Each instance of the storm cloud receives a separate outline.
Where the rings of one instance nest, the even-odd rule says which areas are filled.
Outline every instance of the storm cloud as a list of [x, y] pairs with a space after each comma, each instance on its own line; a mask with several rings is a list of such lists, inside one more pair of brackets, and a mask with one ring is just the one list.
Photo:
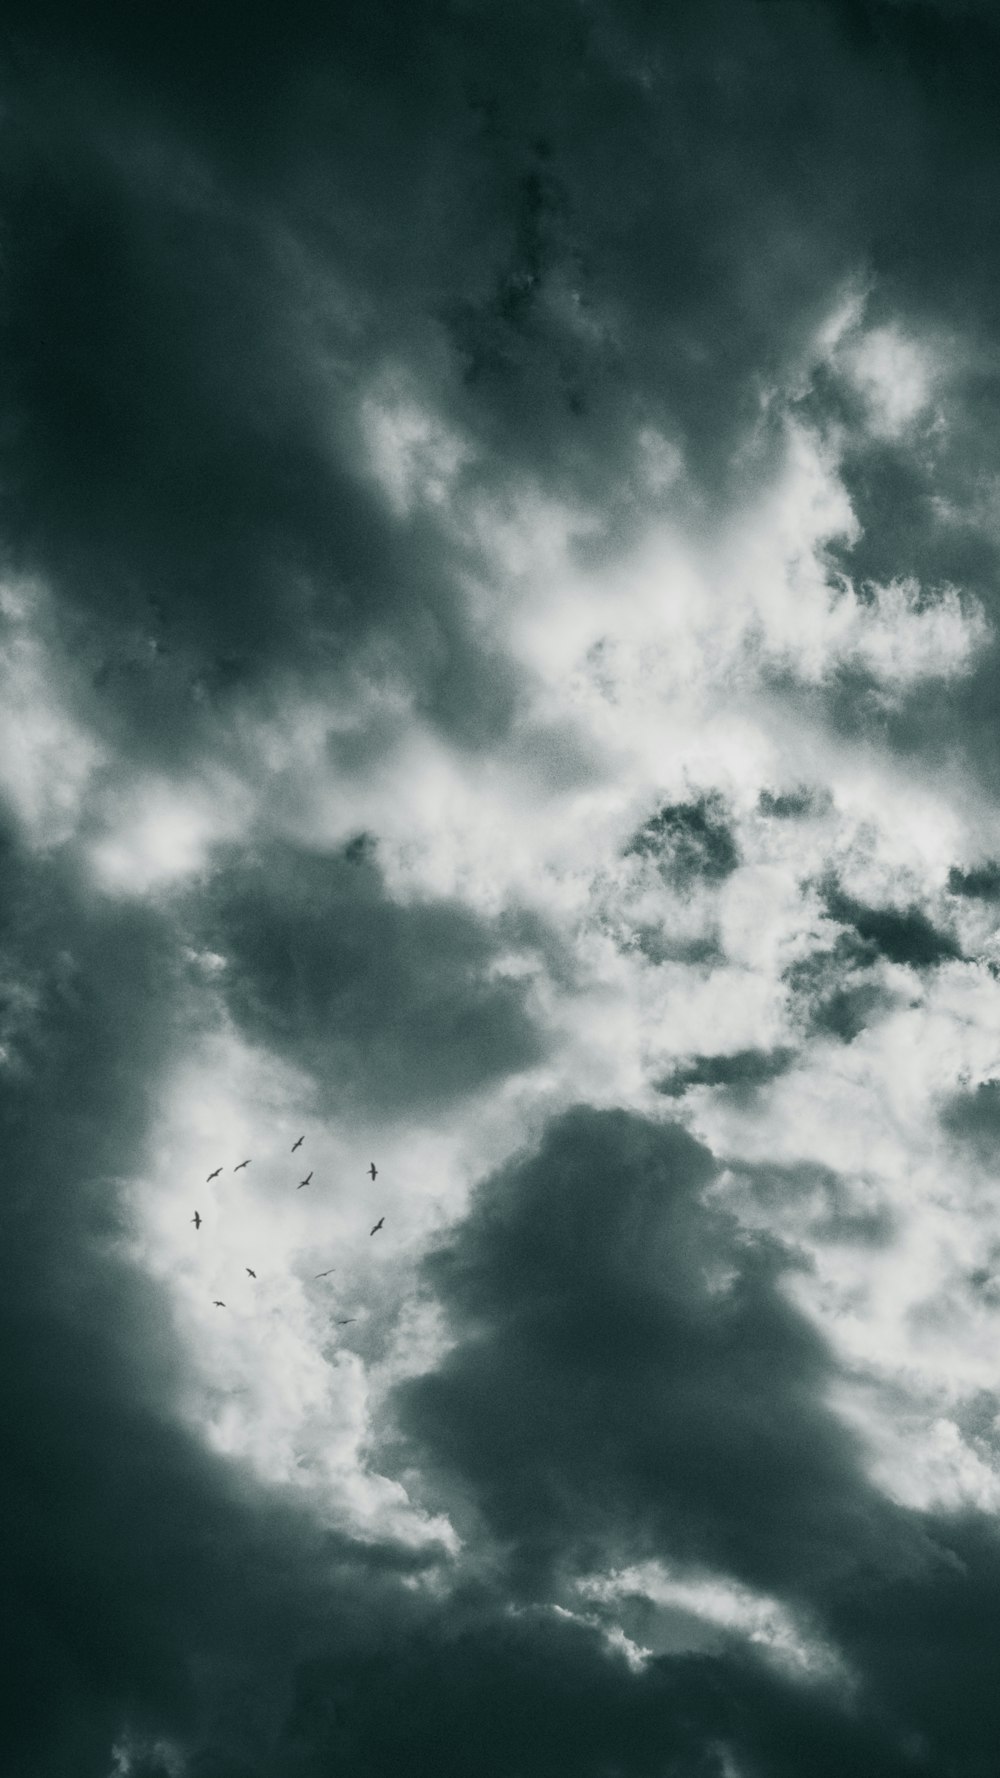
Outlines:
[[999, 1234], [992, 1184], [1000, 1004], [996, 497], [999, 27], [989, 6], [914, 0], [717, 0], [656, 10], [630, 0], [423, 0], [413, 7], [143, 8], [13, 3], [0, 33], [0, 1063], [5, 1710], [2, 1769], [20, 1778], [313, 1778], [370, 1773], [797, 1778], [800, 1773], [982, 1778], [996, 1767]]
[[492, 971], [506, 944], [544, 947], [544, 934], [478, 922], [460, 905], [400, 906], [387, 897], [375, 863], [363, 848], [334, 859], [280, 854], [273, 846], [260, 861], [240, 859], [231, 873], [220, 871], [214, 895], [218, 907], [205, 935], [226, 959], [227, 999], [243, 1027], [306, 1066], [318, 1078], [329, 1074], [328, 1101], [358, 1093], [384, 1112], [423, 1107], [526, 1069], [545, 1054], [542, 1034], [527, 1005], [523, 981], [498, 978]]

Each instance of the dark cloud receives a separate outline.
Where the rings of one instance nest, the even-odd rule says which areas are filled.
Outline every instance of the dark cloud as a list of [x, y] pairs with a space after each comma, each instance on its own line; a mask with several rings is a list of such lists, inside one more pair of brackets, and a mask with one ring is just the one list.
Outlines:
[[1000, 1134], [1000, 1081], [993, 1079], [979, 1084], [970, 1091], [953, 1095], [942, 1109], [941, 1121], [948, 1132], [971, 1147], [984, 1165], [991, 1165], [994, 1159]]
[[803, 1161], [792, 1167], [771, 1162], [754, 1164], [742, 1163], [735, 1170], [736, 1177], [747, 1186], [758, 1220], [760, 1210], [787, 1218], [791, 1210], [793, 1223], [807, 1227], [814, 1239], [865, 1246], [886, 1246], [898, 1231], [898, 1217], [870, 1185], [862, 1197], [848, 1179], [831, 1168]]
[[665, 873], [685, 887], [699, 879], [712, 883], [721, 881], [738, 867], [739, 855], [731, 829], [727, 822], [721, 797], [713, 793], [691, 802], [666, 805], [645, 823], [626, 848], [626, 854], [653, 858]]
[[[534, 1611], [512, 1619], [502, 1593], [424, 1603], [392, 1582], [406, 1555], [347, 1546], [204, 1450], [175, 1419], [181, 1370], [161, 1295], [106, 1250], [122, 1225], [109, 1194], [110, 1177], [141, 1166], [150, 1087], [190, 1023], [188, 982], [161, 916], [94, 909], [68, 882], [40, 897], [36, 868], [9, 852], [6, 909], [35, 965], [36, 1023], [21, 1034], [18, 1076], [2, 1097], [8, 1182], [3, 1234], [11, 1265], [3, 1297], [4, 1515], [17, 1534], [6, 1541], [5, 1769], [15, 1778], [107, 1778], [111, 1743], [132, 1737], [134, 1773], [161, 1778], [168, 1768], [155, 1743], [173, 1740], [202, 1778], [318, 1778], [333, 1763], [352, 1778], [379, 1768], [458, 1774], [477, 1735], [490, 1773], [724, 1773], [720, 1740], [774, 1778], [846, 1768], [907, 1772], [896, 1727], [846, 1713], [823, 1691], [814, 1701], [738, 1653], [657, 1659], [638, 1677], [587, 1628]], [[552, 1132], [539, 1160], [495, 1183], [432, 1274], [457, 1318], [460, 1348], [438, 1376], [410, 1386], [409, 1418], [469, 1460], [472, 1420], [508, 1453], [482, 1491], [488, 1512], [506, 1496], [516, 1533], [544, 1549], [562, 1515], [573, 1514], [567, 1554], [624, 1547], [623, 1531], [643, 1525], [685, 1550], [783, 1581], [797, 1596], [855, 1562], [837, 1543], [854, 1526], [863, 1560], [892, 1568], [908, 1540], [893, 1538], [859, 1485], [852, 1452], [811, 1401], [823, 1351], [776, 1297], [774, 1255], [740, 1247], [733, 1227], [696, 1203], [712, 1162], [690, 1138], [624, 1118], [576, 1114]], [[700, 1268], [735, 1259], [742, 1273], [726, 1297], [710, 1294]], [[872, 1667], [891, 1662], [869, 1612], [857, 1632], [870, 1638]], [[638, 1369], [655, 1405], [651, 1424], [631, 1393]], [[599, 1418], [625, 1387], [609, 1433], [595, 1437]], [[61, 951], [47, 973], [38, 964], [56, 927]], [[604, 1489], [611, 1477], [624, 1487], [612, 1510]], [[11, 947], [7, 962], [23, 973], [29, 957]], [[919, 1587], [906, 1604], [928, 1617]], [[764, 1414], [779, 1391], [783, 1415]]]
[[826, 1360], [821, 1343], [787, 1307], [776, 1285], [783, 1262], [778, 1249], [744, 1240], [725, 1213], [705, 1209], [699, 1195], [715, 1174], [710, 1154], [678, 1128], [646, 1126], [638, 1117], [577, 1111], [550, 1130], [539, 1152], [487, 1184], [454, 1241], [427, 1262], [427, 1276], [447, 1307], [459, 1342], [434, 1374], [403, 1386], [400, 1406], [413, 1434], [444, 1469], [460, 1478], [528, 1593], [549, 1589], [555, 1576], [659, 1551], [726, 1571], [763, 1589], [806, 1595], [857, 1562], [875, 1560], [875, 1544], [885, 1533], [881, 1510], [860, 1479], [851, 1440], [817, 1406]]
[[[411, 675], [439, 720], [461, 729], [508, 719], [511, 694], [466, 635], [440, 537], [388, 519], [359, 464], [351, 409], [370, 375], [401, 358], [481, 449], [479, 483], [503, 463], [590, 499], [614, 535], [635, 522], [633, 436], [643, 422], [664, 426], [706, 488], [751, 474], [751, 456], [735, 448], [760, 433], [760, 389], [795, 365], [839, 284], [862, 265], [885, 266], [895, 293], [924, 238], [927, 211], [955, 237], [948, 267], [979, 275], [983, 248], [968, 248], [981, 182], [966, 179], [942, 209], [922, 173], [936, 137], [954, 157], [983, 131], [994, 36], [947, 38], [976, 96], [972, 108], [930, 88], [931, 49], [903, 8], [880, 12], [881, 62], [843, 30], [837, 8], [674, 7], [668, 25], [636, 6], [416, 8], [391, 24], [367, 7], [293, 8], [277, 34], [238, 22], [239, 58], [225, 8], [212, 28], [182, 12], [166, 27], [112, 5], [84, 18], [65, 7], [14, 8], [7, 38], [8, 139], [5, 201], [9, 391], [3, 528], [11, 552], [113, 625], [148, 624], [214, 686], [256, 674], [277, 657], [338, 656], [379, 625], [400, 636]], [[940, 278], [941, 255], [922, 255], [919, 273]], [[160, 719], [160, 745], [177, 745], [169, 723]]]
[[[834, 1778], [848, 1768], [907, 1778], [923, 1769], [905, 1756], [898, 1728], [843, 1712], [829, 1695], [808, 1695], [754, 1662], [738, 1658], [654, 1660], [640, 1676], [630, 1674], [621, 1658], [602, 1653], [592, 1630], [533, 1612], [499, 1621], [470, 1614], [445, 1637], [440, 1624], [423, 1625], [379, 1651], [342, 1664], [315, 1663], [301, 1676], [284, 1770], [299, 1778], [332, 1768], [348, 1773], [404, 1769], [417, 1778], [458, 1778], [468, 1770], [469, 1748], [476, 1747], [476, 1769], [488, 1778], [600, 1778], [618, 1772], [648, 1778], [724, 1778], [733, 1757], [770, 1778], [797, 1778], [805, 1766], [821, 1778]], [[386, 1709], [381, 1692], [386, 1665], [393, 1674], [392, 1709]], [[295, 1758], [295, 1731], [310, 1751]]]
[[663, 1082], [659, 1083], [658, 1090], [670, 1097], [680, 1096], [691, 1086], [727, 1087], [738, 1097], [751, 1097], [758, 1088], [787, 1070], [793, 1060], [794, 1052], [780, 1047], [774, 1050], [748, 1050], [721, 1055], [697, 1056], [679, 1068]]
[[762, 814], [781, 819], [797, 819], [817, 812], [828, 805], [828, 793], [817, 792], [803, 786], [793, 791], [774, 793], [765, 789], [760, 792], [758, 806]]
[[[420, 520], [392, 522], [369, 479], [326, 440], [346, 391], [324, 390], [303, 339], [302, 297], [261, 221], [225, 197], [194, 204], [168, 180], [131, 188], [91, 141], [58, 171], [32, 163], [7, 208], [14, 269], [6, 335], [16, 411], [11, 418], [14, 461], [5, 483], [2, 516], [7, 550], [20, 569], [41, 572], [89, 618], [88, 648], [119, 723], [153, 752], [173, 754], [205, 739], [206, 719], [228, 692], [281, 666], [332, 671], [368, 636], [392, 631], [387, 668], [408, 671], [421, 702], [470, 741], [509, 717], [514, 695], [506, 668], [467, 637], [456, 601], [457, 559], [448, 567], [446, 543]], [[148, 645], [136, 660], [135, 638]]]
[[992, 901], [1000, 900], [1000, 864], [991, 861], [967, 871], [952, 866], [948, 878], [948, 890], [952, 894]]
[[[928, 1519], [925, 1528], [939, 1551], [930, 1585], [927, 1574], [900, 1575], [867, 1596], [844, 1601], [838, 1613], [839, 1625], [883, 1701], [884, 1714], [901, 1726], [900, 1740], [915, 1772], [968, 1774], [968, 1778], [986, 1778], [1000, 1721], [995, 1690], [989, 1679], [987, 1650], [998, 1627], [996, 1584], [1000, 1574], [995, 1528], [987, 1521], [972, 1513]], [[966, 1702], [959, 1723], [954, 1720], [954, 1699], [960, 1695]]]
[[829, 885], [824, 892], [827, 908], [832, 918], [842, 924], [851, 926], [861, 937], [891, 962], [919, 968], [962, 956], [958, 943], [948, 934], [939, 931], [918, 907], [899, 910], [889, 907], [871, 907], [847, 895], [835, 885]]
[[853, 988], [837, 989], [822, 999], [812, 1012], [811, 1027], [816, 1034], [825, 1032], [845, 1043], [850, 1043], [864, 1030], [877, 1021], [878, 1013], [887, 1011], [892, 1001], [873, 984], [862, 984]]
[[323, 857], [273, 845], [259, 858], [238, 857], [198, 903], [201, 937], [228, 963], [221, 981], [229, 1006], [246, 1031], [311, 1071], [326, 1104], [358, 1101], [393, 1114], [441, 1103], [534, 1065], [545, 1055], [545, 1039], [529, 1005], [530, 984], [493, 973], [504, 949], [514, 946], [543, 956], [550, 947], [538, 923], [506, 917], [492, 924], [445, 900], [401, 905], [387, 896], [371, 846], [352, 842], [343, 856]]
[[115, 1191], [123, 1176], [142, 1170], [151, 1090], [179, 1040], [187, 988], [163, 923], [140, 910], [89, 906], [69, 877], [28, 862], [9, 846], [4, 869], [4, 966], [7, 979], [30, 983], [31, 1004], [18, 1026], [0, 1085], [5, 1185], [0, 1217], [7, 1272], [0, 1310], [0, 1384], [5, 1426], [0, 1508], [11, 1531], [3, 1550], [4, 1769], [17, 1778], [58, 1778], [67, 1771], [106, 1778], [112, 1741], [126, 1723], [182, 1737], [205, 1731], [224, 1700], [246, 1720], [232, 1744], [249, 1748], [281, 1708], [281, 1682], [272, 1665], [282, 1650], [308, 1645], [307, 1620], [317, 1619], [310, 1568], [337, 1565], [337, 1544], [291, 1507], [250, 1488], [238, 1472], [208, 1455], [177, 1418], [183, 1370], [163, 1295], [115, 1253], [128, 1228]]
[[[230, 763], [234, 699], [385, 681], [461, 748], [487, 748], [521, 713], [521, 682], [468, 618], [463, 586], [492, 587], [497, 565], [440, 510], [394, 514], [368, 466], [358, 404], [400, 376], [470, 444], [455, 481], [462, 498], [540, 490], [594, 519], [576, 552], [592, 568], [634, 538], [657, 502], [703, 540], [720, 505], [749, 496], [779, 457], [785, 388], [801, 420], [838, 434], [860, 535], [829, 555], [859, 586], [913, 573], [930, 599], [955, 582], [997, 616], [994, 491], [984, 464], [996, 427], [997, 22], [987, 8], [848, 0], [817, 5], [519, 0], [256, 10], [11, 1], [0, 44], [3, 251], [0, 524], [4, 573], [39, 576], [51, 589], [50, 631], [77, 675], [68, 691], [107, 750], [105, 787], [138, 764]], [[190, 1778], [303, 1778], [482, 1771], [485, 1778], [726, 1778], [728, 1756], [753, 1778], [859, 1773], [984, 1778], [996, 1769], [999, 1560], [989, 1522], [902, 1513], [866, 1482], [856, 1445], [824, 1406], [833, 1360], [781, 1290], [792, 1256], [701, 1200], [715, 1163], [688, 1135], [620, 1114], [572, 1113], [492, 1181], [425, 1270], [456, 1342], [434, 1371], [398, 1388], [382, 1428], [391, 1460], [398, 1410], [414, 1492], [453, 1507], [480, 1590], [404, 1588], [422, 1559], [339, 1539], [203, 1447], [181, 1416], [185, 1369], [165, 1299], [120, 1253], [122, 1182], [141, 1177], [162, 1080], [211, 1012], [182, 959], [188, 940], [223, 953], [222, 993], [242, 1030], [313, 1073], [324, 1102], [429, 1114], [546, 1058], [529, 988], [496, 970], [508, 947], [564, 968], [551, 937], [526, 919], [480, 920], [447, 901], [396, 906], [381, 881], [375, 835], [326, 860], [287, 848], [223, 858], [216, 878], [155, 909], [97, 900], [59, 849], [29, 857], [0, 835], [0, 1060], [5, 1278], [0, 1307], [5, 1720], [3, 1770], [15, 1778], [108, 1778], [113, 1740], [132, 1729], [134, 1778], [164, 1778], [163, 1735], [190, 1753]], [[850, 1708], [831, 1687], [793, 1686], [722, 1635], [710, 1652], [660, 1653], [637, 1675], [588, 1627], [547, 1609], [577, 1571], [645, 1555], [707, 1564], [802, 1608], [842, 1649], [859, 1682]], [[961, 953], [920, 907], [871, 908], [830, 885], [825, 904], [841, 935], [785, 976], [799, 1029], [849, 1040], [888, 1007], [879, 959], [926, 968]], [[886, 699], [855, 669], [815, 696], [842, 731], [997, 777], [996, 643], [966, 680]], [[936, 404], [893, 439], [880, 434], [843, 365], [808, 371], [817, 326], [859, 281], [871, 286], [867, 315], [928, 341]], [[740, 862], [725, 804], [713, 797], [663, 807], [631, 844], [682, 889], [722, 883]], [[774, 1169], [753, 1191], [813, 1195], [833, 1239], [882, 1238], [830, 1180]], [[675, 1083], [747, 1092], [785, 1066], [782, 1051], [694, 1058]], [[943, 1107], [945, 1131], [990, 1158], [999, 1115], [995, 1081]], [[661, 495], [638, 493], [643, 428], [677, 445], [684, 471]], [[370, 763], [396, 736], [376, 714], [330, 746], [334, 765]], [[587, 770], [565, 736], [521, 731], [554, 782]], [[951, 894], [997, 900], [996, 866], [951, 871]], [[818, 806], [796, 790], [761, 794], [760, 814], [794, 820]], [[673, 956], [668, 939], [641, 930], [647, 956]]]
[[[781, 1253], [740, 1236], [726, 1215], [699, 1202], [714, 1169], [706, 1151], [676, 1128], [653, 1128], [630, 1116], [579, 1111], [550, 1129], [537, 1155], [515, 1164], [482, 1187], [469, 1219], [427, 1264], [427, 1277], [447, 1308], [456, 1344], [435, 1372], [398, 1391], [403, 1421], [442, 1477], [486, 1524], [522, 1596], [549, 1595], [556, 1579], [653, 1556], [720, 1571], [807, 1610], [866, 1679], [858, 1703], [847, 1710], [834, 1693], [791, 1691], [758, 1675], [747, 1692], [725, 1654], [712, 1661], [661, 1656], [633, 1686], [636, 1725], [660, 1685], [679, 1686], [684, 1719], [702, 1726], [707, 1683], [716, 1732], [763, 1774], [837, 1769], [847, 1747], [864, 1745], [876, 1771], [949, 1771], [948, 1677], [935, 1674], [933, 1616], [939, 1597], [957, 1634], [945, 1673], [995, 1613], [989, 1582], [964, 1590], [969, 1537], [992, 1576], [1000, 1558], [991, 1534], [901, 1512], [865, 1481], [851, 1436], [820, 1407], [829, 1362], [814, 1334], [788, 1308], [779, 1288]], [[986, 1773], [993, 1719], [987, 1664], [977, 1659], [969, 1695], [978, 1721], [958, 1738], [959, 1772]], [[886, 1232], [844, 1217], [839, 1182], [788, 1174], [765, 1182], [776, 1191], [824, 1192], [841, 1237], [884, 1239]], [[896, 1649], [891, 1624], [905, 1610], [916, 1668]], [[496, 1770], [535, 1768], [521, 1744]], [[640, 1750], [621, 1769], [645, 1771]]]
[[839, 934], [833, 947], [814, 951], [788, 967], [783, 978], [788, 987], [794, 1016], [809, 1034], [829, 1034], [848, 1044], [893, 1004], [892, 998], [878, 980], [875, 968], [878, 954], [874, 941], [862, 937], [853, 926]]
[[[579, 548], [598, 555], [635, 531], [636, 433], [653, 424], [679, 443], [689, 472], [680, 518], [703, 525], [706, 499], [745, 488], [773, 459], [781, 430], [761, 423], [761, 392], [800, 375], [814, 330], [849, 279], [874, 283], [873, 310], [978, 341], [992, 318], [992, 109], [1000, 43], [990, 18], [901, 5], [677, 5], [667, 21], [624, 1], [538, 8], [415, 6], [402, 21], [352, 2], [330, 13], [295, 5], [276, 34], [220, 8], [211, 25], [182, 9], [166, 25], [111, 4], [97, 10], [13, 5], [6, 40], [4, 538], [14, 564], [43, 574], [99, 628], [89, 645], [113, 663], [137, 629], [161, 647], [115, 689], [120, 721], [148, 747], [170, 754], [202, 737], [203, 704], [289, 660], [309, 672], [387, 635], [423, 709], [470, 745], [503, 731], [517, 703], [514, 682], [468, 631], [457, 590], [469, 565], [426, 520], [389, 518], [358, 452], [356, 401], [380, 371], [402, 365], [479, 450], [465, 484], [478, 490], [526, 475], [592, 506], [599, 528]], [[992, 591], [992, 543], [970, 504], [982, 426], [991, 424], [996, 392], [974, 348], [960, 405], [971, 421], [934, 436], [932, 493], [927, 451], [866, 437], [853, 410], [847, 476], [864, 528], [848, 567], [858, 580], [906, 572]], [[821, 417], [840, 418], [850, 392], [829, 377], [809, 397]], [[934, 502], [943, 472], [952, 515], [945, 525]]]

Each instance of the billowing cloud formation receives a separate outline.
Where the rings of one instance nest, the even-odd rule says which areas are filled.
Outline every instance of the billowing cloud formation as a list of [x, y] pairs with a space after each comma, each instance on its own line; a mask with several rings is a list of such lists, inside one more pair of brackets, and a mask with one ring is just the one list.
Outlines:
[[2, 1770], [30, 1778], [319, 1778], [322, 1772], [796, 1778], [802, 1773], [981, 1778], [997, 1763], [1000, 1243], [993, 1174], [1000, 1050], [997, 688], [995, 111], [1000, 35], [989, 7], [912, 0], [722, 1], [652, 9], [623, 0], [361, 6], [145, 11], [14, 1], [0, 43], [3, 374], [0, 413], [0, 1108], [4, 1137], [2, 1351], [7, 1709]]
[[[506, 1184], [494, 1183], [454, 1249], [433, 1260], [431, 1276], [468, 1329], [433, 1376], [410, 1383], [411, 1414], [423, 1432], [475, 1485], [493, 1533], [527, 1561], [533, 1591], [559, 1569], [589, 1570], [602, 1550], [671, 1549], [683, 1559], [739, 1572], [759, 1585], [788, 1587], [819, 1562], [821, 1546], [852, 1548], [861, 1560], [868, 1540], [861, 1525], [848, 1537], [839, 1522], [844, 1498], [851, 1498], [849, 1450], [818, 1407], [822, 1349], [775, 1289], [775, 1256], [765, 1245], [740, 1245], [737, 1228], [698, 1208], [698, 1191], [712, 1175], [710, 1156], [680, 1130], [647, 1128], [619, 1114], [577, 1114], [552, 1131], [541, 1152]], [[785, 1403], [780, 1418], [771, 1411], [776, 1396]]]

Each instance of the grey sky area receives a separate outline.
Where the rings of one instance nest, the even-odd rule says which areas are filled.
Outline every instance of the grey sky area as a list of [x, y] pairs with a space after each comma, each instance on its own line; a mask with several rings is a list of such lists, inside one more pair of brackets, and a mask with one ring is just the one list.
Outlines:
[[995, 1778], [1000, 1744], [1000, 929], [1000, 325], [1000, 18], [990, 4], [913, 0], [461, 0], [157, 8], [11, 3], [0, 27], [0, 1461], [3, 1778]]

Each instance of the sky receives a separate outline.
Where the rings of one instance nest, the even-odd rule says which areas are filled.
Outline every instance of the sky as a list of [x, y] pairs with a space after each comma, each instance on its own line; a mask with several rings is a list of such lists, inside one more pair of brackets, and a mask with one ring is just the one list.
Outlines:
[[0, 1359], [4, 1774], [22, 1778], [995, 1778], [1000, 1730], [1000, 455], [999, 16], [984, 0], [461, 0], [152, 8], [10, 0], [0, 35]]

